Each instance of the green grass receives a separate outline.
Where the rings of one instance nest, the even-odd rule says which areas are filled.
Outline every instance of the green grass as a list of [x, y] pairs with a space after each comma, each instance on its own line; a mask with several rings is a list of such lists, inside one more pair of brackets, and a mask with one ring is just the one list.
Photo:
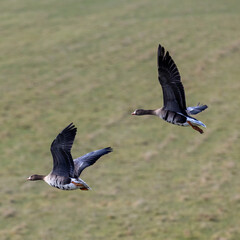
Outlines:
[[[239, 21], [240, 2], [232, 0], [227, 2], [222, 0], [203, 1], [109, 0], [29, 1], [4, 1], [0, 2], [0, 84], [1, 163], [0, 174], [0, 238], [5, 240], [34, 239], [64, 239], [113, 240], [118, 239], [137, 240], [240, 240], [239, 145], [239, 133], [240, 47]], [[203, 136], [189, 128], [183, 128], [168, 124], [154, 117], [134, 117], [129, 114], [136, 108], [156, 108], [162, 106], [162, 94], [157, 78], [156, 53], [159, 42], [169, 50], [181, 73], [189, 106], [202, 102], [210, 107], [197, 117], [208, 126]], [[71, 121], [79, 128], [72, 152], [73, 158], [90, 151], [109, 146], [114, 147], [114, 152], [104, 157], [95, 165], [83, 172], [82, 177], [94, 190], [86, 192], [76, 191], [67, 192], [52, 188], [42, 182], [25, 182], [28, 176], [35, 173], [46, 174], [51, 170], [52, 160], [49, 149], [52, 140]]]

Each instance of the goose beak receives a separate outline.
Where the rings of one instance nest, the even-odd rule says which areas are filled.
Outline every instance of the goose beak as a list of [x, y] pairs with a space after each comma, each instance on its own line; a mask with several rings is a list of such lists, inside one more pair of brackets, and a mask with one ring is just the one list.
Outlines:
[[30, 177], [28, 177], [27, 180], [30, 180]]
[[136, 115], [135, 112], [135, 111], [130, 114], [132, 115]]

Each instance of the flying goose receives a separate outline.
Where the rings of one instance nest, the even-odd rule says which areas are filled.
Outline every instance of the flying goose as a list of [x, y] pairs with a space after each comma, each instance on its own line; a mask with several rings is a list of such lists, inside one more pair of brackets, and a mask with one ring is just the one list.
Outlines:
[[77, 129], [72, 123], [64, 129], [58, 135], [51, 145], [51, 151], [53, 159], [53, 170], [47, 176], [34, 174], [27, 179], [31, 181], [39, 180], [43, 180], [51, 186], [64, 190], [73, 190], [77, 189], [84, 190], [88, 190], [91, 188], [79, 177], [83, 170], [93, 164], [102, 156], [111, 152], [113, 148], [109, 147], [91, 152], [85, 155], [73, 160], [71, 154], [71, 150], [77, 130]]
[[206, 109], [208, 106], [199, 104], [196, 106], [186, 108], [186, 105], [184, 89], [178, 69], [175, 63], [167, 50], [166, 55], [164, 48], [159, 44], [158, 51], [158, 79], [162, 87], [164, 104], [164, 107], [154, 110], [150, 110], [138, 109], [133, 112], [132, 115], [138, 115], [136, 116], [145, 115], [155, 115], [168, 122], [174, 124], [182, 126], [191, 126], [195, 130], [202, 134], [203, 130], [197, 126], [207, 127], [202, 122], [188, 115], [194, 115], [199, 113]]

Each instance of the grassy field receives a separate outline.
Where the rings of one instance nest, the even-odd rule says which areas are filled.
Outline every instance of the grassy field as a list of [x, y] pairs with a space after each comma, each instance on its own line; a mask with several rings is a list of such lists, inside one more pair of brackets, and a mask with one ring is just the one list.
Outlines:
[[[235, 0], [190, 1], [122, 0], [70, 0], [66, 1], [48, 0], [34, 1], [28, 0], [14, 1], [1, 0], [0, 5], [0, 111], [1, 137], [0, 152], [1, 157], [0, 180], [0, 239], [7, 240], [57, 239], [118, 240], [240, 240], [240, 165], [239, 161], [240, 119], [239, 109], [240, 97], [240, 41], [239, 22], [240, 2]], [[179, 68], [185, 88], [188, 107], [199, 102], [209, 105], [209, 109], [198, 115], [198, 119], [208, 126], [203, 135], [191, 129], [170, 125], [155, 117], [134, 117], [129, 114], [136, 108], [156, 108], [162, 106], [162, 92], [157, 79], [156, 54], [159, 42], [169, 51]], [[75, 158], [87, 152], [109, 146], [114, 147], [114, 152], [106, 156], [82, 174], [82, 178], [92, 187], [93, 191], [61, 191], [50, 187], [42, 182], [27, 182], [26, 178], [33, 173], [46, 174], [52, 169], [52, 159], [49, 148], [53, 139], [71, 121], [79, 128], [72, 152]]]

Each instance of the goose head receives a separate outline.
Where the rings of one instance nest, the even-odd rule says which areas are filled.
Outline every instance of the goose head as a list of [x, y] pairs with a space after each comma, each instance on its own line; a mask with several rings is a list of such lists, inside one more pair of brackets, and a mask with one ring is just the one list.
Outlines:
[[44, 180], [42, 179], [46, 176], [41, 175], [33, 174], [35, 175], [32, 175], [26, 179], [30, 181], [42, 180]]
[[139, 115], [137, 116], [141, 115], [144, 115], [145, 114], [145, 110], [143, 109], [136, 109], [135, 111], [130, 114], [133, 115]]

